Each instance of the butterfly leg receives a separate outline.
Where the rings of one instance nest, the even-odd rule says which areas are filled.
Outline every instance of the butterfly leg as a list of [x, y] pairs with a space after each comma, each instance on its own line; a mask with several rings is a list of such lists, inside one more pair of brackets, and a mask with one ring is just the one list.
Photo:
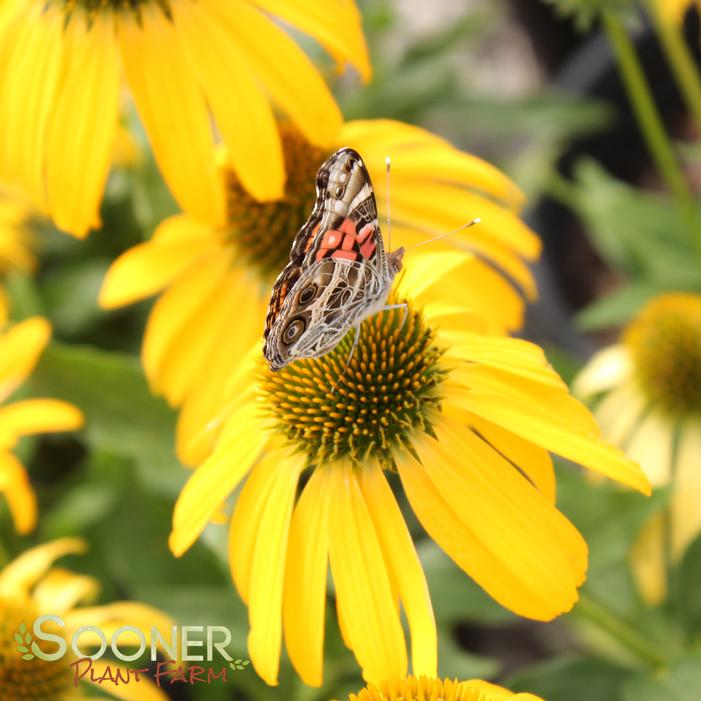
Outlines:
[[387, 305], [382, 308], [382, 312], [397, 309], [403, 309], [404, 314], [401, 322], [400, 329], [402, 328], [406, 322], [408, 315], [408, 303], [401, 303], [399, 304]]
[[360, 332], [360, 323], [352, 327], [355, 332], [352, 346], [348, 357], [346, 363], [342, 372], [338, 377], [331, 390], [331, 394], [334, 394], [340, 380], [347, 370], [349, 366], [358, 343]]

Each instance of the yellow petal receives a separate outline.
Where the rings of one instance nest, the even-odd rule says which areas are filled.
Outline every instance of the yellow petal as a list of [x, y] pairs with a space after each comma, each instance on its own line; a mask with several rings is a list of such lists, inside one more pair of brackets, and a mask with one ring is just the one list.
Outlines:
[[35, 529], [37, 521], [37, 502], [35, 494], [30, 484], [28, 475], [24, 467], [13, 454], [2, 450], [0, 454], [0, 493], [4, 494], [11, 514], [16, 531], [24, 536]]
[[455, 250], [441, 252], [423, 252], [413, 254], [406, 264], [400, 284], [400, 295], [410, 295], [412, 299], [418, 299], [426, 292], [431, 293], [435, 284], [444, 276], [454, 271], [459, 270], [464, 273], [463, 267], [467, 265], [475, 257], [470, 254], [455, 251]]
[[[229, 151], [229, 157], [234, 170], [247, 190], [258, 200], [268, 201], [283, 197], [285, 180], [283, 154], [278, 129], [270, 104], [245, 55], [231, 36], [227, 29], [208, 8], [195, 3], [174, 3], [173, 8], [176, 28], [180, 42], [203, 89]], [[262, 41], [263, 37], [253, 35], [256, 41]], [[284, 55], [279, 55], [278, 60], [284, 61]]]
[[68, 570], [57, 568], [51, 570], [38, 584], [33, 593], [33, 597], [40, 612], [49, 612], [60, 615], [72, 609], [79, 603], [87, 603], [94, 600], [98, 595], [100, 587], [99, 582], [92, 577], [74, 574]]
[[195, 264], [210, 253], [214, 245], [211, 228], [198, 222], [190, 217], [182, 215], [169, 218], [160, 224], [151, 241], [133, 247], [118, 257], [108, 270], [100, 292], [99, 303], [105, 309], [119, 307], [150, 296], [169, 284], [191, 265]]
[[480, 701], [544, 701], [540, 698], [528, 693], [521, 693], [515, 694], [505, 688], [480, 680], [474, 679], [461, 683], [461, 687], [467, 690], [478, 692]]
[[446, 141], [426, 130], [419, 127], [388, 119], [354, 120], [345, 123], [341, 132], [340, 142], [358, 149], [373, 177], [384, 174], [386, 155], [391, 157], [392, 185], [394, 189], [430, 181], [455, 184], [481, 191], [503, 201], [513, 208], [517, 208], [525, 204], [525, 195], [512, 180], [493, 165], [471, 154], [458, 150]]
[[445, 399], [533, 443], [636, 489], [646, 494], [650, 494], [650, 484], [638, 465], [629, 459], [619, 449], [602, 441], [595, 421], [586, 408], [566, 393], [500, 371], [482, 368], [470, 368], [470, 379], [463, 385], [464, 389], [451, 394]]
[[554, 504], [556, 497], [556, 479], [552, 459], [548, 451], [541, 448], [492, 423], [477, 417], [473, 417], [470, 423], [477, 433], [481, 436], [519, 470], [524, 473], [545, 498]]
[[371, 67], [362, 27], [362, 20], [354, 0], [328, 0], [323, 3], [310, 3], [304, 0], [254, 0], [255, 4], [275, 15], [318, 40], [341, 65], [348, 62], [355, 66], [366, 81], [371, 77]]
[[376, 532], [353, 470], [350, 465], [335, 465], [332, 488], [333, 499], [330, 515], [330, 558], [338, 605], [342, 612], [346, 634], [367, 681], [376, 682], [389, 678], [403, 677], [407, 670], [406, 645], [391, 587], [390, 580]]
[[49, 205], [57, 227], [83, 238], [91, 229], [99, 226], [99, 208], [111, 163], [112, 149], [117, 124], [120, 75], [118, 50], [115, 37], [113, 19], [109, 13], [97, 13], [92, 20], [89, 30], [77, 16], [67, 26], [64, 41], [72, 44], [66, 67], [66, 75], [58, 101], [54, 108], [47, 143], [46, 179]]
[[84, 540], [77, 538], [62, 538], [27, 550], [8, 565], [0, 573], [0, 594], [13, 594], [28, 595], [30, 590], [34, 585], [50, 568], [57, 559], [69, 554], [80, 554], [86, 551], [86, 544]]
[[305, 463], [305, 456], [296, 455], [286, 459], [278, 459], [276, 464], [271, 466], [270, 485], [266, 492], [262, 506], [251, 566], [249, 600], [249, 619], [251, 628], [248, 638], [248, 646], [252, 663], [260, 677], [270, 685], [277, 685], [282, 638], [282, 615], [283, 593], [289, 531], [298, 480]]
[[225, 206], [223, 184], [215, 162], [213, 134], [207, 108], [190, 66], [182, 50], [173, 25], [156, 5], [149, 4], [140, 9], [141, 23], [129, 13], [119, 13], [118, 33], [125, 70], [140, 115], [150, 139], [155, 157], [171, 190], [181, 206], [200, 220], [216, 226], [225, 222]]
[[359, 476], [359, 483], [377, 534], [388, 571], [405, 609], [411, 635], [412, 647], [412, 670], [415, 675], [437, 676], [437, 631], [429, 592], [424, 573], [405, 522], [391, 489], [381, 469], [375, 467], [362, 470]]
[[672, 521], [672, 556], [678, 560], [691, 542], [701, 531], [701, 509], [697, 508], [701, 500], [701, 471], [700, 467], [701, 453], [701, 423], [697, 419], [686, 422], [681, 431], [676, 463], [676, 467], [671, 505]]
[[585, 367], [577, 376], [572, 385], [573, 393], [583, 398], [591, 397], [599, 393], [613, 389], [629, 379], [633, 368], [630, 354], [626, 346], [620, 344], [607, 347], [594, 355], [589, 361]]
[[71, 431], [80, 428], [85, 421], [82, 412], [72, 405], [62, 401], [49, 399], [30, 399], [16, 402], [0, 408], [0, 437], [8, 437], [13, 441], [21, 436], [49, 432]]
[[[461, 426], [446, 422], [440, 427], [439, 440], [427, 439], [428, 451], [424, 455], [425, 471], [442, 496], [462, 522], [490, 554], [500, 562], [521, 584], [521, 588], [546, 601], [555, 613], [567, 612], [578, 598], [576, 589], [583, 582], [587, 565], [587, 547], [582, 537], [572, 524], [504, 458], [475, 435]], [[527, 606], [516, 601], [500, 602], [522, 615], [531, 615]], [[491, 594], [494, 585], [492, 577], [478, 582]], [[462, 456], [459, 465], [455, 460], [455, 455]]]
[[290, 37], [248, 2], [221, 3], [216, 0], [208, 0], [206, 4], [207, 10], [219, 14], [219, 19], [226, 23], [227, 32], [234, 36], [255, 73], [270, 92], [272, 98], [295, 124], [310, 143], [328, 147], [336, 141], [342, 121], [342, 115], [331, 93], [314, 65]]
[[45, 319], [38, 317], [33, 317], [15, 325], [0, 336], [0, 401], [5, 400], [28, 376], [32, 372], [51, 336], [51, 327]]
[[458, 359], [512, 373], [548, 386], [566, 391], [567, 386], [550, 365], [542, 349], [537, 345], [520, 339], [495, 337], [469, 332], [458, 331], [453, 333], [443, 332], [441, 338], [451, 345], [446, 352], [446, 357]]
[[323, 680], [323, 654], [329, 538], [330, 480], [328, 468], [315, 468], [306, 485], [293, 514], [290, 530], [287, 559], [283, 608], [283, 619], [286, 647], [292, 664], [306, 685], [320, 687]]
[[254, 402], [249, 401], [244, 403], [232, 416], [230, 421], [234, 428], [228, 435], [224, 434], [215, 451], [210, 458], [195, 471], [183, 488], [176, 503], [173, 516], [173, 528], [170, 538], [170, 548], [176, 556], [182, 555], [199, 536], [221, 503], [230, 494], [256, 461], [268, 438], [266, 434], [261, 428], [258, 416], [259, 408]]
[[653, 516], [644, 527], [636, 540], [630, 554], [631, 569], [642, 597], [649, 604], [658, 604], [665, 600], [667, 593], [667, 544], [665, 535], [667, 528], [667, 522], [666, 515], [661, 513]]
[[595, 404], [594, 413], [601, 429], [604, 439], [625, 449], [637, 425], [643, 416], [647, 407], [648, 402], [641, 392], [635, 381], [629, 381], [613, 389], [606, 394]]
[[91, 661], [92, 671], [85, 676], [84, 680], [107, 693], [112, 697], [125, 701], [168, 701], [169, 696], [152, 681], [142, 674], [138, 683], [133, 680], [128, 684], [120, 683], [111, 681], [111, 676], [115, 675], [116, 664], [112, 663], [110, 673], [110, 663], [102, 659]]
[[[169, 354], [174, 353], [178, 358], [184, 355], [178, 344], [179, 339], [187, 340], [190, 333], [190, 324], [195, 321], [200, 313], [204, 313], [218, 290], [223, 290], [225, 285], [224, 279], [230, 266], [228, 256], [218, 255], [208, 257], [206, 264], [194, 266], [186, 272], [159, 297], [150, 314], [143, 342], [142, 359], [147, 377], [155, 393], [168, 394], [168, 387], [164, 378]], [[177, 372], [177, 360], [171, 366], [173, 372]]]
[[668, 485], [672, 477], [672, 464], [674, 452], [675, 425], [673, 421], [658, 412], [651, 410], [641, 420], [627, 444], [626, 452], [629, 457], [639, 463], [647, 477], [654, 486], [663, 486]]
[[16, 27], [17, 34], [14, 38], [14, 48], [6, 59], [7, 63], [2, 78], [2, 103], [0, 109], [0, 150], [5, 178], [20, 182], [29, 193], [37, 207], [44, 208], [46, 201], [44, 182], [46, 147], [48, 128], [55, 108], [64, 57], [63, 12], [55, 5], [46, 6], [33, 4], [27, 14]]

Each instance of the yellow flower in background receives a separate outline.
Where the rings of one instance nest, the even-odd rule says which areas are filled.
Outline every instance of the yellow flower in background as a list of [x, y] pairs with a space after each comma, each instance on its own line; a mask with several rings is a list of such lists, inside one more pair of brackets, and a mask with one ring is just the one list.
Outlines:
[[539, 697], [526, 693], [515, 694], [503, 688], [481, 680], [460, 681], [447, 679], [443, 680], [425, 677], [418, 678], [410, 677], [404, 679], [366, 687], [357, 694], [350, 694], [349, 701], [404, 701], [506, 701], [510, 699], [514, 701], [543, 701]]
[[175, 506], [170, 545], [176, 556], [184, 554], [243, 481], [230, 524], [229, 559], [236, 588], [249, 608], [249, 653], [258, 674], [270, 684], [276, 684], [283, 635], [292, 664], [306, 683], [317, 687], [322, 681], [327, 570], [330, 564], [342, 636], [371, 684], [407, 675], [407, 649], [398, 603], [402, 605], [410, 633], [413, 674], [436, 676], [436, 630], [426, 579], [390, 482], [397, 471], [409, 503], [427, 532], [459, 566], [502, 605], [523, 616], [547, 621], [573, 607], [587, 568], [587, 548], [579, 532], [555, 507], [555, 478], [549, 450], [646, 493], [650, 486], [637, 465], [600, 439], [599, 427], [587, 409], [572, 397], [539, 348], [529, 342], [481, 333], [486, 325], [462, 299], [461, 288], [468, 284], [472, 258], [455, 250], [410, 254], [393, 301], [408, 300], [406, 320], [401, 310], [377, 314], [362, 325], [357, 349], [344, 372], [352, 341], [348, 335], [334, 351], [318, 359], [299, 361], [273, 374], [262, 366], [259, 342], [228, 384], [228, 403], [213, 452], [188, 481]]
[[39, 209], [50, 214], [58, 227], [80, 237], [99, 225], [99, 207], [110, 167], [118, 119], [120, 84], [124, 73], [164, 178], [183, 209], [214, 225], [225, 219], [224, 193], [213, 156], [217, 133], [229, 147], [232, 167], [254, 199], [266, 201], [282, 196], [285, 176], [282, 148], [272, 105], [282, 110], [312, 143], [326, 146], [334, 141], [342, 121], [337, 105], [317, 69], [288, 34], [273, 20], [281, 20], [320, 42], [340, 64], [353, 63], [366, 79], [371, 74], [359, 11], [352, 0], [300, 4], [294, 0], [106, 0], [98, 3], [93, 0], [6, 0], [0, 4], [0, 175], [24, 186]]
[[[14, 637], [23, 624], [29, 628], [38, 615], [49, 614], [60, 616], [66, 624], [64, 628], [57, 627], [52, 633], [65, 636], [68, 641], [81, 626], [98, 626], [109, 639], [113, 633], [124, 626], [135, 626], [145, 630], [156, 627], [167, 641], [174, 622], [160, 611], [136, 602], [118, 602], [103, 606], [79, 606], [94, 601], [99, 591], [99, 584], [94, 578], [77, 574], [53, 564], [66, 555], [84, 553], [86, 544], [80, 539], [65, 538], [29, 549], [0, 571], [0, 687], [2, 698], [14, 701], [77, 701], [86, 698], [80, 687], [74, 686], [74, 671], [70, 666], [70, 657], [51, 662], [36, 657], [32, 660], [22, 660]], [[146, 678], [142, 677], [138, 684], [115, 684], [107, 679], [102, 683], [93, 685], [112, 697], [127, 701], [165, 701], [168, 697]], [[99, 648], [99, 638], [95, 632], [83, 631], [80, 636], [81, 649]], [[96, 680], [106, 673], [107, 661], [102, 658], [92, 662]], [[88, 674], [83, 682], [92, 683]]]
[[31, 374], [50, 338], [51, 330], [47, 320], [35, 317], [14, 325], [0, 334], [0, 493], [5, 495], [17, 532], [24, 534], [30, 532], [36, 526], [37, 512], [36, 499], [24, 467], [12, 451], [22, 436], [50, 432], [75, 430], [83, 425], [83, 416], [77, 408], [62, 401], [51, 399], [24, 399], [7, 404], [7, 400]]
[[[311, 145], [293, 128], [285, 124], [281, 130], [289, 176], [285, 199], [264, 205], [254, 202], [230, 169], [222, 169], [228, 195], [228, 225], [217, 228], [186, 214], [165, 220], [150, 241], [129, 250], [111, 266], [99, 299], [104, 308], [113, 308], [162, 292], [149, 317], [142, 353], [145, 370], [153, 391], [166, 397], [171, 405], [182, 407], [178, 427], [178, 455], [186, 464], [199, 464], [208, 453], [194, 447], [194, 440], [220, 411], [227, 381], [253, 343], [262, 341], [262, 331], [272, 283], [289, 259], [291, 243], [314, 206], [317, 169], [331, 152]], [[535, 297], [535, 283], [524, 261], [536, 259], [540, 241], [517, 216], [525, 200], [515, 184], [495, 167], [470, 154], [459, 151], [440, 138], [420, 128], [389, 120], [351, 121], [342, 128], [337, 146], [349, 145], [360, 151], [374, 181], [381, 220], [386, 218], [385, 156], [391, 155], [392, 247], [411, 245], [456, 228], [478, 215], [483, 223], [446, 240], [430, 244], [430, 251], [462, 250], [469, 253], [465, 279], [455, 289], [445, 289], [445, 301], [465, 302], [490, 320], [490, 330], [501, 333], [521, 328], [525, 299]], [[507, 273], [522, 292], [518, 291], [498, 269]]]
[[580, 397], [597, 401], [593, 408], [606, 439], [624, 448], [629, 456], [640, 464], [654, 486], [670, 486], [672, 491], [669, 518], [659, 515], [646, 528], [634, 552], [633, 565], [643, 595], [651, 602], [661, 601], [666, 595], [666, 542], [671, 544], [673, 561], [678, 561], [689, 543], [701, 530], [701, 352], [701, 295], [676, 293], [662, 295], [649, 302], [624, 332], [619, 344], [606, 348], [594, 356], [575, 382], [574, 390]]

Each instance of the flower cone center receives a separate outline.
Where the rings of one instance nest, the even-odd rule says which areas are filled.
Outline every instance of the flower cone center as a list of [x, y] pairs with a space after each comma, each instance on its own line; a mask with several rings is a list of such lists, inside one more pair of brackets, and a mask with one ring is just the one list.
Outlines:
[[350, 694], [350, 701], [487, 701], [486, 697], [473, 687], [469, 688], [467, 684], [452, 680], [441, 680], [422, 677], [420, 678], [409, 677], [409, 678], [392, 682], [385, 682], [378, 686], [370, 685], [357, 694]]
[[631, 351], [638, 379], [649, 400], [668, 413], [678, 416], [701, 412], [701, 296], [686, 294], [674, 294], [661, 297], [648, 304], [625, 332], [624, 339]]
[[236, 246], [238, 252], [244, 263], [258, 269], [266, 282], [272, 283], [289, 260], [291, 246], [300, 228], [310, 215], [316, 200], [316, 176], [318, 168], [331, 153], [308, 143], [294, 127], [283, 123], [280, 128], [287, 179], [284, 198], [273, 202], [257, 202], [245, 189], [234, 172], [227, 168], [224, 173], [226, 183], [228, 223], [226, 235]]
[[[45, 661], [35, 656], [31, 659], [23, 659], [24, 656], [33, 655], [31, 645], [33, 641], [30, 628], [37, 614], [33, 606], [28, 602], [0, 598], [0, 697], [5, 701], [60, 701], [68, 696], [72, 688], [72, 680], [71, 671], [65, 658], [54, 662]], [[60, 629], [56, 628], [50, 632], [60, 635]]]
[[350, 331], [334, 350], [319, 358], [299, 360], [274, 373], [266, 370], [262, 385], [267, 397], [267, 402], [282, 431], [308, 455], [311, 464], [346, 457], [356, 464], [375, 457], [384, 467], [394, 467], [394, 451], [403, 447], [412, 450], [411, 437], [417, 430], [432, 434], [431, 421], [439, 407], [441, 385], [444, 375], [439, 363], [441, 352], [434, 344], [433, 334], [420, 315], [409, 307], [406, 317], [403, 309], [382, 312], [365, 321], [361, 327], [358, 343], [351, 358], [354, 331]]

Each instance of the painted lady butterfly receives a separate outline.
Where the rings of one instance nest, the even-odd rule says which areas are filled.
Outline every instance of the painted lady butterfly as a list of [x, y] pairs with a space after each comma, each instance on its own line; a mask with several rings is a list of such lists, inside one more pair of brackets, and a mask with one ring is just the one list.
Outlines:
[[402, 267], [403, 247], [386, 254], [380, 230], [373, 187], [367, 170], [359, 154], [351, 148], [342, 148], [330, 157], [319, 169], [317, 177], [317, 198], [312, 214], [296, 236], [291, 249], [290, 260], [275, 282], [266, 319], [264, 354], [271, 370], [278, 370], [297, 359], [319, 357], [332, 350], [352, 327], [357, 341], [360, 324], [366, 318], [380, 311], [405, 305], [385, 306], [393, 280]]

